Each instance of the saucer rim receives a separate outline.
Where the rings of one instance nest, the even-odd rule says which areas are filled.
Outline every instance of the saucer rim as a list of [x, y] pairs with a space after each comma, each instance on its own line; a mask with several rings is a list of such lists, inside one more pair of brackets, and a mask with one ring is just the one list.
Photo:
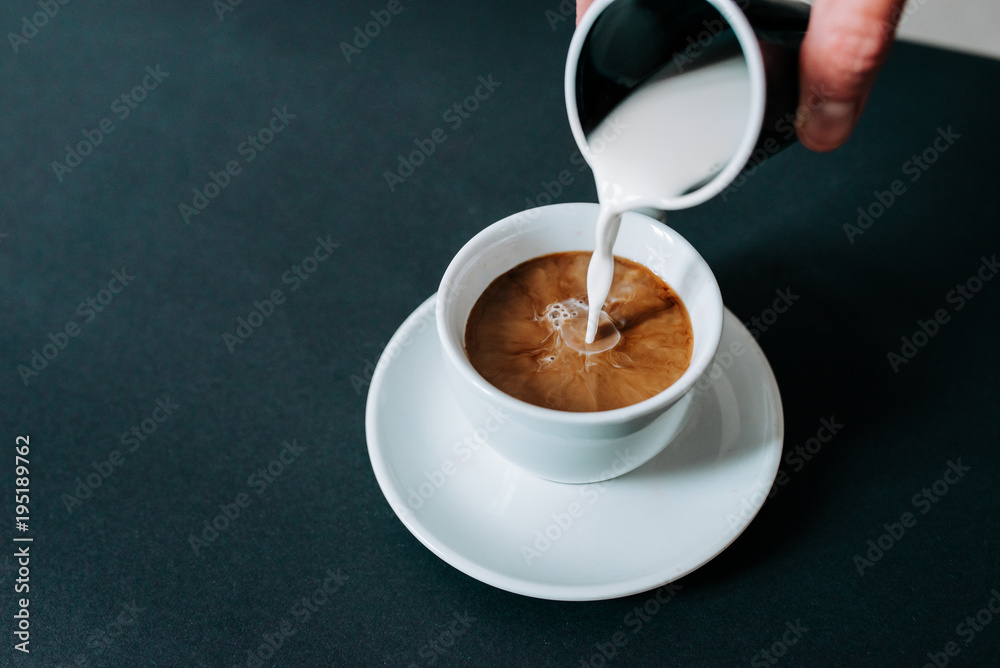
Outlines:
[[[711, 544], [708, 555], [697, 557], [689, 567], [676, 570], [674, 563], [633, 578], [592, 585], [558, 585], [523, 579], [481, 565], [450, 548], [446, 542], [428, 528], [409, 508], [383, 453], [378, 422], [378, 399], [388, 364], [385, 351], [399, 349], [400, 340], [414, 335], [413, 329], [417, 321], [424, 318], [433, 328], [433, 332], [419, 332], [439, 339], [435, 311], [437, 292], [419, 305], [396, 330], [386, 346], [373, 372], [366, 403], [365, 429], [369, 459], [381, 491], [398, 519], [429, 550], [446, 563], [476, 580], [505, 591], [538, 599], [564, 601], [590, 601], [614, 599], [652, 590], [682, 578], [708, 563], [728, 548], [748, 527], [764, 505], [757, 506], [751, 515], [733, 528], [725, 543]], [[772, 392], [775, 409], [774, 420], [768, 429], [774, 433], [772, 451], [773, 465], [758, 476], [756, 481], [769, 491], [773, 486], [780, 464], [784, 438], [784, 414], [779, 387], [765, 355], [744, 325], [728, 308], [724, 307], [723, 332], [728, 318], [739, 333], [737, 337], [757, 359], [766, 377], [765, 386]], [[546, 481], [554, 485], [570, 484]], [[667, 568], [675, 568], [675, 572], [667, 573]]]

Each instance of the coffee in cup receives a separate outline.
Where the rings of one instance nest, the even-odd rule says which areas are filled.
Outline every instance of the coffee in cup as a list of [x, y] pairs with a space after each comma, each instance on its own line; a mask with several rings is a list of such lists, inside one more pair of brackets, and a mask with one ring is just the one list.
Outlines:
[[580, 412], [613, 410], [641, 402], [660, 393], [682, 376], [690, 364], [693, 347], [693, 332], [690, 318], [679, 296], [661, 278], [640, 263], [620, 257], [614, 258], [614, 280], [604, 307], [605, 321], [591, 345], [584, 341], [589, 312], [586, 279], [591, 252], [579, 251], [548, 254], [520, 264], [495, 279], [477, 300], [466, 323], [465, 348], [471, 364], [488, 382], [512, 397], [547, 409]]

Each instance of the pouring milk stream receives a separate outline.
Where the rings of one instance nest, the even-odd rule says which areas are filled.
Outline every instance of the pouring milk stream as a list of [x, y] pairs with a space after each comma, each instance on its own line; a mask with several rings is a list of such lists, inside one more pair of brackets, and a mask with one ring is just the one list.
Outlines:
[[602, 150], [596, 151], [589, 139], [583, 153], [595, 174], [601, 208], [597, 225], [595, 250], [589, 265], [587, 280], [589, 312], [585, 339], [587, 352], [598, 352], [614, 345], [616, 338], [607, 346], [595, 341], [605, 301], [611, 288], [614, 264], [612, 251], [623, 212], [644, 206], [651, 196], [679, 197], [718, 174], [732, 159], [744, 137], [751, 96], [750, 80], [745, 59], [735, 55], [682, 76], [654, 76], [626, 98], [588, 137], [612, 137], [602, 143]]

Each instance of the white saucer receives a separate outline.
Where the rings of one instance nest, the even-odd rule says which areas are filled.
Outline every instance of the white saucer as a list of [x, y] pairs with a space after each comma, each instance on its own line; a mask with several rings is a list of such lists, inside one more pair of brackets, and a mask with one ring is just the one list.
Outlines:
[[[514, 593], [551, 600], [601, 600], [654, 589], [695, 570], [725, 549], [747, 526], [761, 506], [774, 479], [782, 452], [783, 418], [778, 386], [763, 353], [737, 318], [726, 309], [720, 352], [695, 400], [690, 421], [680, 435], [657, 457], [630, 473], [606, 482], [586, 485], [560, 484], [538, 478], [507, 462], [485, 445], [475, 449], [474, 431], [458, 409], [445, 379], [431, 296], [402, 325], [387, 345], [373, 375], [367, 402], [366, 425], [369, 454], [379, 485], [396, 514], [419, 540], [444, 561], [480, 581]], [[480, 428], [480, 439], [490, 435]]]

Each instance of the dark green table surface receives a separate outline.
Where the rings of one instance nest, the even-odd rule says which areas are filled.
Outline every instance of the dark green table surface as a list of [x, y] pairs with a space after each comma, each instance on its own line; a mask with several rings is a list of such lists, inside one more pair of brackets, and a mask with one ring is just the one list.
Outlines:
[[[547, 602], [506, 593], [461, 574], [419, 544], [392, 513], [369, 466], [364, 429], [365, 373], [403, 319], [434, 290], [450, 258], [477, 230], [533, 202], [566, 169], [570, 177], [555, 201], [595, 201], [591, 174], [578, 168], [563, 105], [562, 68], [572, 29], [558, 2], [243, 2], [219, 14], [221, 2], [67, 2], [39, 19], [40, 3], [18, 0], [0, 9], [0, 63], [0, 322], [3, 555], [0, 559], [0, 666], [250, 666], [266, 634], [278, 646], [268, 666], [451, 665], [922, 665], [989, 666], [1000, 650], [1000, 558], [997, 419], [1000, 283], [991, 267], [999, 250], [997, 165], [1000, 62], [897, 44], [852, 141], [828, 156], [793, 147], [766, 163], [740, 187], [670, 219], [716, 270], [726, 303], [743, 321], [770, 320], [759, 339], [781, 386], [787, 428], [780, 486], [745, 533], [719, 557], [680, 582], [676, 596], [638, 630], [622, 622], [653, 593], [594, 603]], [[15, 439], [30, 437], [28, 532], [15, 530]], [[447, 139], [392, 190], [384, 174], [439, 127]], [[245, 492], [252, 501], [213, 541], [193, 549], [190, 537]], [[237, 338], [239, 321], [278, 288], [285, 300], [244, 339]], [[30, 598], [30, 655], [13, 648], [20, 597]], [[466, 119], [445, 113], [476, 91], [482, 76], [494, 89]], [[317, 238], [334, 247], [301, 278], [288, 273], [318, 246]], [[16, 593], [19, 547], [30, 546], [29, 593]], [[306, 616], [296, 605], [325, 581], [332, 594]], [[353, 52], [341, 46], [379, 17], [378, 34]], [[219, 184], [196, 215], [181, 213], [213, 177]], [[781, 291], [798, 297], [776, 320], [767, 312]], [[827, 443], [814, 441], [824, 420], [842, 425]], [[280, 476], [247, 479], [283, 456]], [[458, 638], [444, 634], [457, 615], [467, 620]], [[623, 628], [624, 647], [607, 644]]]

